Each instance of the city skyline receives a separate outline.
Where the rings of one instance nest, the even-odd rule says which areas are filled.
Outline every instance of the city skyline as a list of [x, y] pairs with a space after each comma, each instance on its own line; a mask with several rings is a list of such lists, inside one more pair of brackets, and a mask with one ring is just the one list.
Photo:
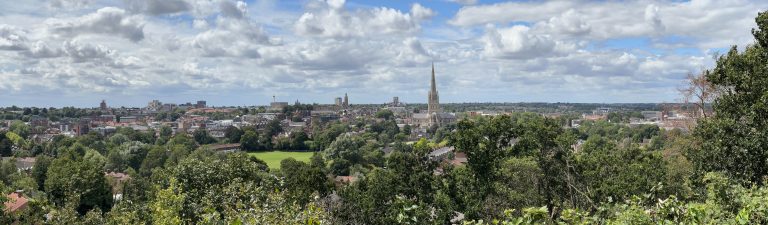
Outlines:
[[712, 56], [726, 51], [734, 43], [741, 49], [751, 42], [750, 28], [755, 27], [754, 18], [768, 3], [756, 1], [713, 2], [709, 1], [640, 1], [632, 2], [550, 1], [546, 2], [441, 0], [423, 1], [367, 1], [363, 0], [295, 1], [193, 1], [179, 0], [157, 1], [56, 0], [47, 2], [31, 1], [0, 1], [0, 106], [95, 107], [104, 98], [110, 106], [143, 106], [154, 98], [164, 102], [182, 103], [203, 100], [218, 106], [268, 105], [274, 95], [280, 101], [332, 104], [335, 97], [348, 92], [351, 104], [385, 103], [395, 96], [408, 103], [426, 103], [429, 90], [430, 65], [434, 62], [442, 103], [479, 102], [560, 102], [615, 103], [676, 102], [680, 97], [677, 91], [685, 76], [713, 66]]

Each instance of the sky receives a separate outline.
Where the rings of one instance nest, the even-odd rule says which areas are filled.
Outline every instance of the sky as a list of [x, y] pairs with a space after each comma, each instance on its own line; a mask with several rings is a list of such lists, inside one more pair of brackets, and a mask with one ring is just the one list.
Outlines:
[[441, 102], [576, 102], [595, 103], [676, 102], [681, 99], [677, 90], [688, 73], [696, 73], [713, 66], [715, 55], [724, 53], [736, 44], [740, 49], [754, 42], [751, 33], [757, 13], [768, 9], [768, 1], [726, 0], [658, 1], [578, 1], [406, 0], [248, 0], [0, 0], [0, 106], [76, 107], [96, 107], [103, 98], [111, 106], [144, 106], [153, 99], [169, 103], [182, 103], [203, 100], [214, 106], [244, 106], [268, 104], [274, 96], [278, 101], [329, 104], [347, 92], [351, 103], [386, 103], [396, 96], [406, 103], [426, 103], [432, 63], [435, 67]]

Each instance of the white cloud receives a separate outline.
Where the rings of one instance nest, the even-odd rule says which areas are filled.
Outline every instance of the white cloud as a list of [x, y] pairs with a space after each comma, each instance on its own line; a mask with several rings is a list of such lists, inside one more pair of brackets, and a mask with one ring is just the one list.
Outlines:
[[477, 4], [478, 0], [449, 0], [449, 1], [458, 3], [464, 5], [472, 5]]
[[411, 14], [404, 13], [396, 9], [381, 7], [370, 9], [362, 9], [351, 12], [344, 9], [344, 0], [329, 0], [312, 11], [304, 13], [294, 25], [294, 29], [298, 35], [325, 37], [333, 38], [370, 37], [381, 35], [404, 34], [413, 34], [420, 30], [419, 22], [434, 15], [433, 11], [418, 4], [413, 4]]
[[135, 42], [140, 41], [145, 38], [143, 33], [144, 22], [141, 17], [137, 16], [129, 15], [123, 9], [111, 7], [106, 7], [100, 9], [93, 13], [77, 18], [64, 20], [52, 19], [48, 21], [48, 25], [53, 32], [70, 36], [77, 36], [84, 33], [89, 33], [107, 35], [117, 35]]
[[411, 12], [410, 13], [413, 18], [417, 20], [421, 20], [428, 19], [436, 15], [436, 13], [431, 9], [425, 7], [417, 3], [414, 3], [411, 8]]
[[259, 26], [244, 20], [236, 20], [223, 18], [219, 18], [216, 29], [208, 30], [198, 34], [191, 40], [190, 45], [194, 48], [199, 50], [203, 56], [212, 57], [236, 57], [259, 58], [260, 54], [258, 48], [262, 45], [269, 45], [274, 44], [268, 35]]
[[489, 23], [501, 25], [513, 22], [522, 22], [537, 25], [532, 28], [532, 32], [552, 35], [581, 36], [589, 41], [633, 37], [686, 36], [700, 41], [697, 47], [704, 48], [722, 47], [729, 44], [746, 44], [751, 38], [748, 28], [754, 26], [753, 19], [761, 9], [768, 9], [768, 2], [743, 0], [723, 1], [694, 0], [682, 2], [671, 1], [594, 2], [590, 1], [543, 1], [509, 2], [485, 5], [465, 6], [448, 22], [456, 26], [468, 27], [485, 25]]
[[156, 15], [171, 14], [175, 13], [184, 12], [190, 10], [192, 6], [187, 2], [183, 0], [124, 0], [126, 7], [129, 11], [136, 12], [145, 13], [151, 15]]
[[522, 59], [546, 56], [555, 52], [557, 43], [547, 36], [530, 34], [530, 28], [520, 25], [499, 29], [493, 26], [488, 27], [484, 38], [485, 46], [484, 50], [486, 54], [492, 57]]
[[79, 8], [83, 7], [92, 3], [92, 0], [51, 0], [50, 2], [49, 0], [49, 5], [55, 8]]
[[244, 2], [240, 1], [234, 2], [232, 2], [225, 0], [220, 2], [220, 9], [223, 16], [228, 17], [239, 19], [240, 19], [244, 18], [247, 13], [247, 4]]
[[[354, 102], [383, 102], [396, 95], [406, 102], [426, 102], [431, 62], [435, 62], [442, 99], [446, 102], [465, 101], [579, 101], [602, 102], [629, 101], [661, 101], [675, 99], [675, 88], [684, 75], [712, 65], [709, 48], [721, 48], [736, 44], [750, 43], [754, 17], [767, 3], [737, 0], [727, 1], [641, 1], [637, 2], [527, 1], [480, 5], [466, 5], [448, 22], [442, 16], [449, 12], [415, 3], [403, 11], [387, 6], [390, 2], [350, 3], [340, 0], [309, 0], [302, 8], [292, 1], [263, 0], [247, 3], [234, 0], [125, 0], [64, 1], [60, 4], [79, 5], [75, 8], [38, 7], [34, 1], [0, 2], [5, 10], [0, 16], [0, 70], [0, 103], [17, 104], [30, 96], [65, 96], [77, 105], [84, 97], [128, 100], [114, 104], [133, 104], [132, 98], [142, 104], [148, 99], [165, 98], [169, 101], [189, 101], [189, 95], [220, 104], [261, 104], [274, 94], [293, 101], [329, 103], [336, 96], [349, 92]], [[41, 104], [66, 104], [57, 102]]]
[[63, 44], [62, 48], [62, 52], [66, 55], [71, 58], [72, 62], [77, 63], [93, 60], [109, 58], [114, 55], [114, 51], [100, 45], [82, 44], [76, 41], [68, 41]]
[[0, 24], [0, 50], [22, 50], [26, 49], [26, 33], [21, 29], [4, 24]]
[[460, 9], [455, 16], [449, 23], [458, 26], [463, 26], [482, 25], [488, 23], [500, 22], [503, 23], [517, 21], [539, 21], [548, 19], [554, 15], [575, 7], [578, 3], [574, 1], [546, 1], [542, 2], [507, 2], [488, 5], [467, 6]]
[[591, 26], [583, 20], [583, 15], [575, 10], [569, 9], [562, 14], [553, 17], [546, 21], [541, 24], [542, 28], [548, 28], [550, 32], [555, 32], [562, 33], [568, 35], [574, 35], [578, 36], [586, 34], [591, 31]]
[[209, 25], [207, 21], [203, 19], [196, 19], [194, 20], [193, 21], [193, 27], [196, 29], [204, 30], [209, 28]]
[[60, 49], [56, 48], [50, 48], [45, 42], [41, 41], [37, 41], [35, 44], [30, 47], [28, 52], [22, 53], [30, 57], [37, 58], [50, 58], [57, 57], [61, 56], [62, 53]]

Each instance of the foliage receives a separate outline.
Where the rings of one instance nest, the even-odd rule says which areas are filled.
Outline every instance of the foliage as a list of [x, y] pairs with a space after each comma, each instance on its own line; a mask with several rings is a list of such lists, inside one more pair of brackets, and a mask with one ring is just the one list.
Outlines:
[[755, 40], [755, 44], [747, 46], [743, 52], [739, 52], [736, 46], [732, 47], [728, 53], [719, 57], [716, 61], [716, 67], [710, 71], [706, 71], [706, 79], [722, 92], [713, 104], [714, 114], [710, 119], [701, 121], [694, 133], [700, 146], [690, 149], [689, 155], [700, 174], [711, 171], [720, 171], [745, 183], [761, 183], [768, 174], [768, 142], [765, 141], [768, 136], [768, 82], [768, 69], [763, 65], [768, 57], [768, 12], [761, 12], [756, 19], [757, 28], [752, 31]]
[[72, 203], [77, 204], [75, 208], [81, 215], [93, 209], [98, 208], [105, 212], [110, 210], [112, 203], [112, 196], [110, 188], [107, 183], [100, 167], [89, 161], [76, 161], [64, 158], [60, 158], [53, 161], [48, 170], [45, 182], [45, 190], [50, 197], [53, 203], [59, 206], [63, 206], [68, 203]]

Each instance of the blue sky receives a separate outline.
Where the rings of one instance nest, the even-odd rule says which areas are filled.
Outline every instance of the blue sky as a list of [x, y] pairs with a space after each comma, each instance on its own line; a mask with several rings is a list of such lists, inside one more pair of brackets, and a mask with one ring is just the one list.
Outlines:
[[677, 89], [687, 73], [695, 73], [712, 66], [712, 55], [724, 52], [733, 45], [744, 46], [752, 42], [751, 32], [757, 12], [768, 9], [768, 2], [743, 0], [723, 1], [519, 1], [425, 0], [419, 1], [325, 0], [280, 1], [274, 0], [52, 0], [16, 1], [0, 0], [0, 106], [96, 106], [103, 99], [113, 106], [142, 106], [153, 99], [177, 103], [206, 100], [212, 105], [266, 105], [274, 94], [281, 101], [332, 103], [334, 97], [349, 93], [351, 103], [383, 103], [398, 95], [403, 102], [425, 103], [431, 63], [435, 63], [441, 102], [674, 102], [680, 99]]

